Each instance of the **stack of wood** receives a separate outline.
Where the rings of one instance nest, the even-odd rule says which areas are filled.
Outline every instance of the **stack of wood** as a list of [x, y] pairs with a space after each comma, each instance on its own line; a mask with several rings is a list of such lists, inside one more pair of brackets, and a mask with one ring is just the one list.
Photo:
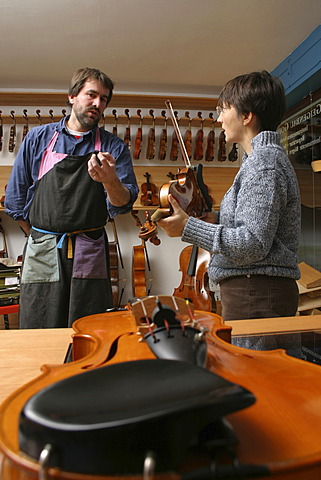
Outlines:
[[302, 315], [321, 314], [321, 272], [315, 269], [309, 265], [303, 262], [302, 261], [299, 265], [301, 274], [301, 278], [297, 281], [300, 296], [299, 301], [298, 313]]

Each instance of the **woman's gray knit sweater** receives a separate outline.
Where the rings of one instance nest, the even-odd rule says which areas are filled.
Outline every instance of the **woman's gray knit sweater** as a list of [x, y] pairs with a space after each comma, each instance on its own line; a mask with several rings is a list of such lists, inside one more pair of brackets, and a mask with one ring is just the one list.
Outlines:
[[233, 184], [222, 200], [217, 223], [213, 224], [191, 217], [189, 218], [183, 231], [182, 240], [194, 244], [213, 253], [208, 270], [210, 283], [217, 283], [227, 277], [252, 274], [287, 277], [297, 279], [301, 276], [296, 260], [301, 226], [301, 214], [300, 195], [295, 172], [280, 142], [278, 132], [265, 131], [258, 134], [251, 142], [253, 149], [249, 155], [244, 154], [241, 167], [234, 180]]

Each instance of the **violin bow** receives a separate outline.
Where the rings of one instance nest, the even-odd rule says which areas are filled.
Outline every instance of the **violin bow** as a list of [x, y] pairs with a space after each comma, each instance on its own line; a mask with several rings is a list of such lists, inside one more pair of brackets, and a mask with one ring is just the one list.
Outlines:
[[172, 123], [181, 149], [183, 160], [185, 164], [186, 168], [191, 167], [191, 163], [181, 134], [171, 103], [168, 99], [167, 101], [166, 99], [165, 104], [169, 112]]

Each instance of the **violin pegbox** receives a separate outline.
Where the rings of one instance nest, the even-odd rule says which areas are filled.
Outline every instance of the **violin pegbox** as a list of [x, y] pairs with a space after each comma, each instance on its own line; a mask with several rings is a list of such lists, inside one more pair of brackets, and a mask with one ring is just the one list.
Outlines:
[[207, 354], [207, 346], [205, 341], [207, 329], [199, 326], [194, 318], [192, 304], [180, 297], [168, 296], [151, 296], [134, 303], [131, 307], [136, 320], [137, 332], [148, 345], [157, 358], [164, 359], [185, 361], [205, 368]]

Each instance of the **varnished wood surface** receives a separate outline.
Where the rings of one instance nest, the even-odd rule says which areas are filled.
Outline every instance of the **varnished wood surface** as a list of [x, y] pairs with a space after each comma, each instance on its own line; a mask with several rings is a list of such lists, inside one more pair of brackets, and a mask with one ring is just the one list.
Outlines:
[[[214, 111], [217, 104], [217, 98], [205, 97], [174, 96], [154, 95], [132, 94], [122, 94], [114, 93], [108, 108], [121, 107], [128, 107], [146, 108], [150, 107], [159, 108], [164, 108], [165, 100], [169, 99], [177, 108], [202, 109], [206, 109]], [[35, 105], [40, 106], [61, 106], [65, 107], [67, 102], [67, 92], [0, 92], [0, 105], [5, 106], [31, 106]]]
[[[232, 426], [238, 440], [237, 451], [238, 459], [242, 462], [267, 465], [272, 473], [271, 480], [314, 480], [321, 477], [321, 455], [320, 438], [321, 416], [321, 366], [288, 357], [283, 351], [267, 352], [252, 351], [232, 346], [220, 339], [217, 335], [220, 325], [212, 322], [217, 316], [212, 317], [209, 313], [201, 312], [203, 326], [212, 326], [208, 339], [209, 357], [208, 368], [215, 373], [250, 390], [256, 397], [256, 403], [250, 407], [232, 414], [227, 417]], [[14, 407], [9, 416], [6, 415], [6, 408], [10, 409], [10, 402], [8, 398], [1, 405], [1, 431], [5, 432], [7, 445], [11, 445], [14, 452], [13, 458], [18, 454], [16, 434], [12, 429], [18, 418], [20, 399], [26, 400], [31, 392], [37, 391], [37, 381], [31, 382], [28, 394], [25, 389], [15, 390], [16, 383], [25, 384], [28, 370], [31, 376], [38, 376], [43, 363], [62, 363], [72, 330], [68, 329], [56, 330], [36, 330], [6, 331], [0, 332], [1, 358], [8, 358], [0, 369], [5, 370], [13, 363], [11, 372], [7, 371], [7, 377], [2, 375], [0, 381], [7, 379], [7, 392], [14, 391], [11, 401]], [[132, 317], [129, 313], [124, 312], [116, 315], [104, 314], [88, 317], [77, 324], [76, 335], [80, 341], [76, 350], [85, 353], [88, 347], [88, 353], [84, 363], [77, 359], [85, 370], [84, 365], [99, 366], [106, 355], [113, 338], [119, 337], [118, 347], [119, 351], [110, 363], [141, 358], [153, 358], [146, 344], [139, 343], [136, 335], [123, 334], [136, 329]], [[276, 319], [280, 324], [287, 321], [291, 324], [297, 317]], [[305, 317], [306, 322], [317, 322], [321, 318]], [[61, 368], [51, 367], [56, 370], [55, 379], [61, 377]], [[254, 325], [260, 323], [263, 332], [262, 322], [258, 320], [244, 320]], [[87, 338], [81, 327], [89, 325]], [[58, 476], [62, 479], [80, 478], [78, 476]], [[69, 364], [66, 368], [71, 372], [76, 367]], [[35, 477], [27, 476], [16, 478], [30, 479]], [[19, 458], [22, 463], [29, 464], [25, 459]], [[230, 322], [236, 331], [236, 322]], [[93, 340], [86, 344], [93, 334]]]

